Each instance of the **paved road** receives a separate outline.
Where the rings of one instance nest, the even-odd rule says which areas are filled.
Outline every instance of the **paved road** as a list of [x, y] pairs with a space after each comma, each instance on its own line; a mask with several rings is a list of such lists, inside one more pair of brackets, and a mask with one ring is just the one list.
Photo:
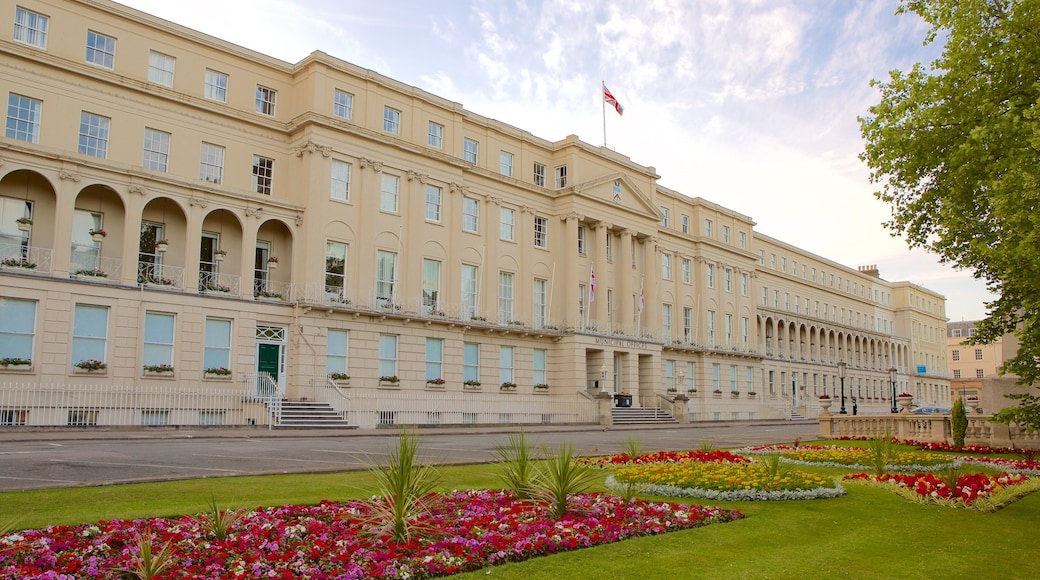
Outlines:
[[[379, 461], [394, 442], [394, 430], [308, 431], [238, 430], [214, 430], [0, 432], [0, 491], [8, 491], [195, 478], [284, 473], [328, 472], [367, 468]], [[536, 446], [572, 443], [579, 454], [608, 454], [622, 451], [628, 438], [636, 438], [646, 450], [696, 449], [706, 440], [721, 448], [815, 439], [819, 426], [814, 422], [762, 422], [758, 423], [721, 423], [646, 427], [526, 427], [527, 435]], [[516, 427], [427, 429], [419, 430], [421, 451], [425, 459], [447, 464], [483, 463], [495, 459], [495, 446], [504, 443]]]

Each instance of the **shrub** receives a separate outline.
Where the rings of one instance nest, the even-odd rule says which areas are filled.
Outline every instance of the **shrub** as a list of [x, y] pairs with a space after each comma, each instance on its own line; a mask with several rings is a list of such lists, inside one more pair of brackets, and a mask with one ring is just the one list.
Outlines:
[[960, 397], [954, 403], [951, 412], [952, 433], [955, 446], [961, 447], [964, 446], [968, 422], [964, 402]]

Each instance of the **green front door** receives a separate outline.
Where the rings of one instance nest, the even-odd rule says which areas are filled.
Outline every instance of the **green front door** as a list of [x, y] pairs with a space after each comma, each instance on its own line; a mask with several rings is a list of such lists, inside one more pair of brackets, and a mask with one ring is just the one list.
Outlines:
[[[280, 345], [274, 344], [266, 344], [262, 343], [258, 345], [257, 370], [258, 374], [263, 373], [269, 375], [276, 385], [278, 383], [279, 371], [279, 363]], [[264, 393], [268, 395], [273, 395], [273, 393]]]

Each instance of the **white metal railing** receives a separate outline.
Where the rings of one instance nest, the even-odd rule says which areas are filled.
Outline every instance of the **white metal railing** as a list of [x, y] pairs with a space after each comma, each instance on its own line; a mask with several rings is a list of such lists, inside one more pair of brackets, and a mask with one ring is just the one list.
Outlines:
[[255, 298], [266, 299], [288, 302], [293, 299], [293, 288], [291, 283], [254, 279], [254, 285], [253, 294]]
[[19, 244], [0, 244], [0, 267], [7, 268], [19, 268], [36, 272], [45, 273], [51, 273], [51, 262], [52, 250], [48, 248], [43, 248]]
[[179, 289], [183, 289], [183, 284], [184, 268], [160, 263], [138, 262], [138, 283], [152, 286], [163, 287], [174, 287]]
[[240, 293], [240, 276], [210, 272], [199, 271], [199, 283], [198, 290], [202, 292], [217, 295], [229, 295], [238, 296]]
[[122, 260], [100, 256], [90, 252], [72, 252], [70, 260], [70, 274], [81, 279], [92, 279], [100, 281], [108, 281], [119, 282], [121, 277], [121, 270]]
[[61, 426], [82, 427], [105, 426], [157, 426], [166, 425], [189, 426], [233, 426], [263, 424], [268, 414], [261, 404], [246, 400], [238, 389], [213, 389], [201, 385], [187, 386], [145, 385], [0, 383], [0, 427], [45, 427]]

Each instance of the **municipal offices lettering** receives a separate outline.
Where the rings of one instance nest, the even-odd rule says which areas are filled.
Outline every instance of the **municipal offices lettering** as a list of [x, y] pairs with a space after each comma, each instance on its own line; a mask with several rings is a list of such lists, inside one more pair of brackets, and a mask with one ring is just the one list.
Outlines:
[[619, 338], [597, 337], [595, 340], [595, 344], [600, 345], [611, 346], [632, 349], [651, 350], [653, 345], [651, 343], [647, 343]]

